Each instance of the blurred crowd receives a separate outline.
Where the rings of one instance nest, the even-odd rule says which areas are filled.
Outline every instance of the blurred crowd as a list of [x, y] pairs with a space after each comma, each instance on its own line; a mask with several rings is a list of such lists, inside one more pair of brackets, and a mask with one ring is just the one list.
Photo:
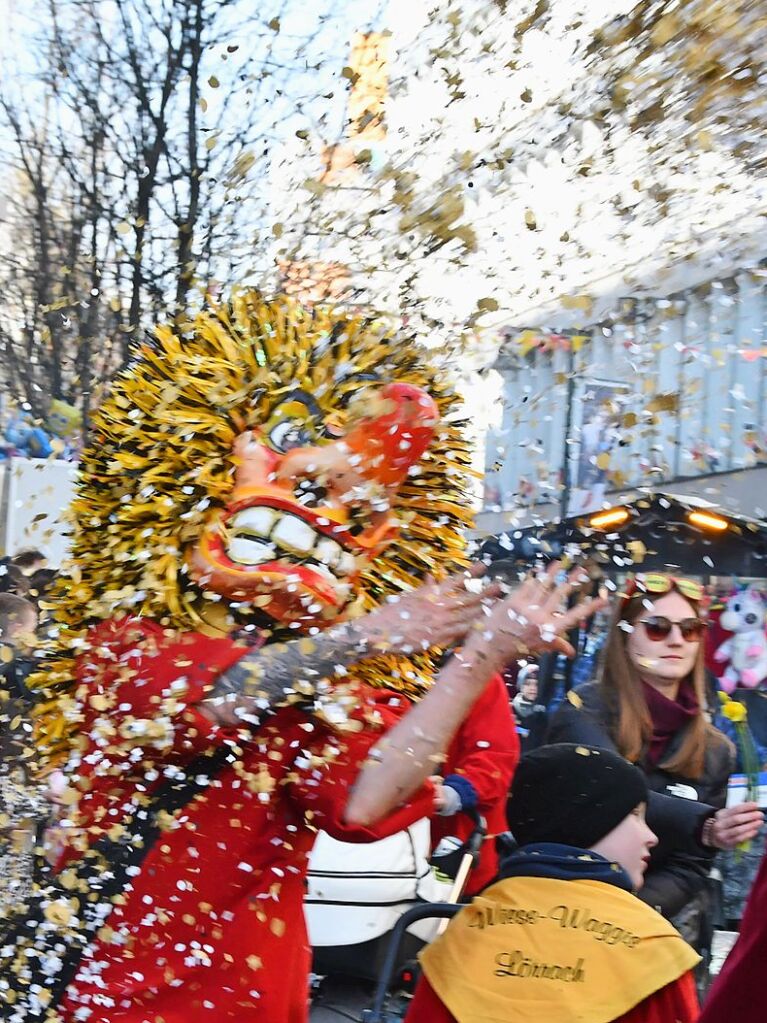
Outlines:
[[60, 459], [75, 462], [79, 456], [82, 445], [81, 427], [82, 423], [82, 414], [76, 407], [60, 399], [54, 399], [50, 402], [45, 418], [36, 418], [28, 409], [18, 407], [0, 416], [0, 461], [15, 457], [34, 459]]

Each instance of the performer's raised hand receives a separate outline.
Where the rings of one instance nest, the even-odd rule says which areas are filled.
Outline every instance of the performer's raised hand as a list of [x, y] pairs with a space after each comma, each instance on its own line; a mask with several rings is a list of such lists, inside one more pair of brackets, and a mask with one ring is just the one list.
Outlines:
[[371, 762], [360, 775], [347, 805], [347, 820], [367, 825], [385, 815], [393, 806], [407, 798], [434, 770], [455, 731], [492, 678], [510, 661], [531, 653], [553, 650], [572, 656], [572, 648], [564, 637], [569, 629], [604, 605], [604, 598], [579, 602], [576, 608], [565, 610], [566, 599], [581, 580], [579, 571], [573, 572], [567, 582], [557, 585], [556, 579], [562, 565], [555, 563], [542, 575], [528, 577], [489, 610], [480, 607], [480, 615], [468, 632], [465, 643], [442, 668], [433, 687], [388, 734], [371, 754]]
[[483, 583], [479, 580], [485, 570], [482, 564], [474, 564], [468, 570], [454, 574], [441, 583], [430, 581], [410, 593], [394, 598], [374, 611], [359, 619], [355, 623], [366, 640], [375, 648], [407, 654], [432, 647], [444, 649], [459, 643], [471, 629], [484, 619], [501, 593], [501, 585], [495, 582]]
[[566, 611], [566, 599], [577, 586], [590, 581], [581, 570], [575, 569], [564, 583], [556, 583], [562, 565], [557, 562], [549, 566], [545, 573], [527, 576], [505, 599], [497, 601], [486, 619], [481, 622], [481, 631], [471, 633], [465, 649], [466, 654], [476, 651], [496, 659], [498, 670], [514, 659], [551, 650], [559, 652], [571, 657], [575, 652], [565, 637], [570, 630], [581, 621], [589, 617], [606, 604], [605, 598], [599, 597], [579, 602], [577, 606]]

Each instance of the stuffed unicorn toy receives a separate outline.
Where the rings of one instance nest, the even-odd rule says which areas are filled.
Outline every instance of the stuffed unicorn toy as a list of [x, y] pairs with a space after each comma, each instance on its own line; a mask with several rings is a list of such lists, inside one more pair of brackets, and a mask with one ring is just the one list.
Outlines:
[[764, 598], [760, 592], [750, 587], [729, 596], [726, 608], [720, 619], [721, 626], [734, 634], [718, 647], [714, 654], [714, 659], [721, 662], [730, 661], [720, 680], [721, 687], [729, 694], [737, 685], [754, 688], [767, 678], [767, 636], [765, 632], [765, 622], [766, 612]]

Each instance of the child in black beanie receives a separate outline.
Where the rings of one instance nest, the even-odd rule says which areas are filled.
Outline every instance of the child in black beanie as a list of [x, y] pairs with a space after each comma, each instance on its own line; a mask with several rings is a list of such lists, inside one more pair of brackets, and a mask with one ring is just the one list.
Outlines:
[[509, 826], [519, 846], [501, 865], [500, 878], [455, 917], [443, 935], [421, 954], [423, 975], [406, 1020], [410, 1023], [664, 1023], [694, 1023], [699, 1011], [692, 972], [699, 958], [667, 921], [637, 898], [651, 849], [658, 842], [643, 819], [647, 790], [643, 774], [614, 752], [570, 743], [543, 747], [522, 758], [513, 781], [507, 811]]

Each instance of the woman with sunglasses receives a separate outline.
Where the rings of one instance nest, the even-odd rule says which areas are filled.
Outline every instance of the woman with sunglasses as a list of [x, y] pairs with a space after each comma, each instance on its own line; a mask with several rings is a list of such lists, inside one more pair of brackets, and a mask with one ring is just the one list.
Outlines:
[[[578, 742], [614, 749], [644, 770], [650, 791], [647, 822], [660, 839], [653, 851], [641, 898], [669, 918], [694, 905], [704, 890], [714, 848], [729, 848], [757, 833], [763, 817], [754, 803], [724, 810], [729, 776], [734, 766], [734, 752], [730, 742], [707, 719], [703, 640], [707, 623], [702, 615], [703, 587], [696, 582], [662, 574], [644, 574], [630, 580], [620, 598], [608, 632], [598, 679], [572, 692], [553, 719], [548, 738], [549, 742]], [[691, 938], [697, 930], [696, 913], [691, 910], [685, 936]]]

